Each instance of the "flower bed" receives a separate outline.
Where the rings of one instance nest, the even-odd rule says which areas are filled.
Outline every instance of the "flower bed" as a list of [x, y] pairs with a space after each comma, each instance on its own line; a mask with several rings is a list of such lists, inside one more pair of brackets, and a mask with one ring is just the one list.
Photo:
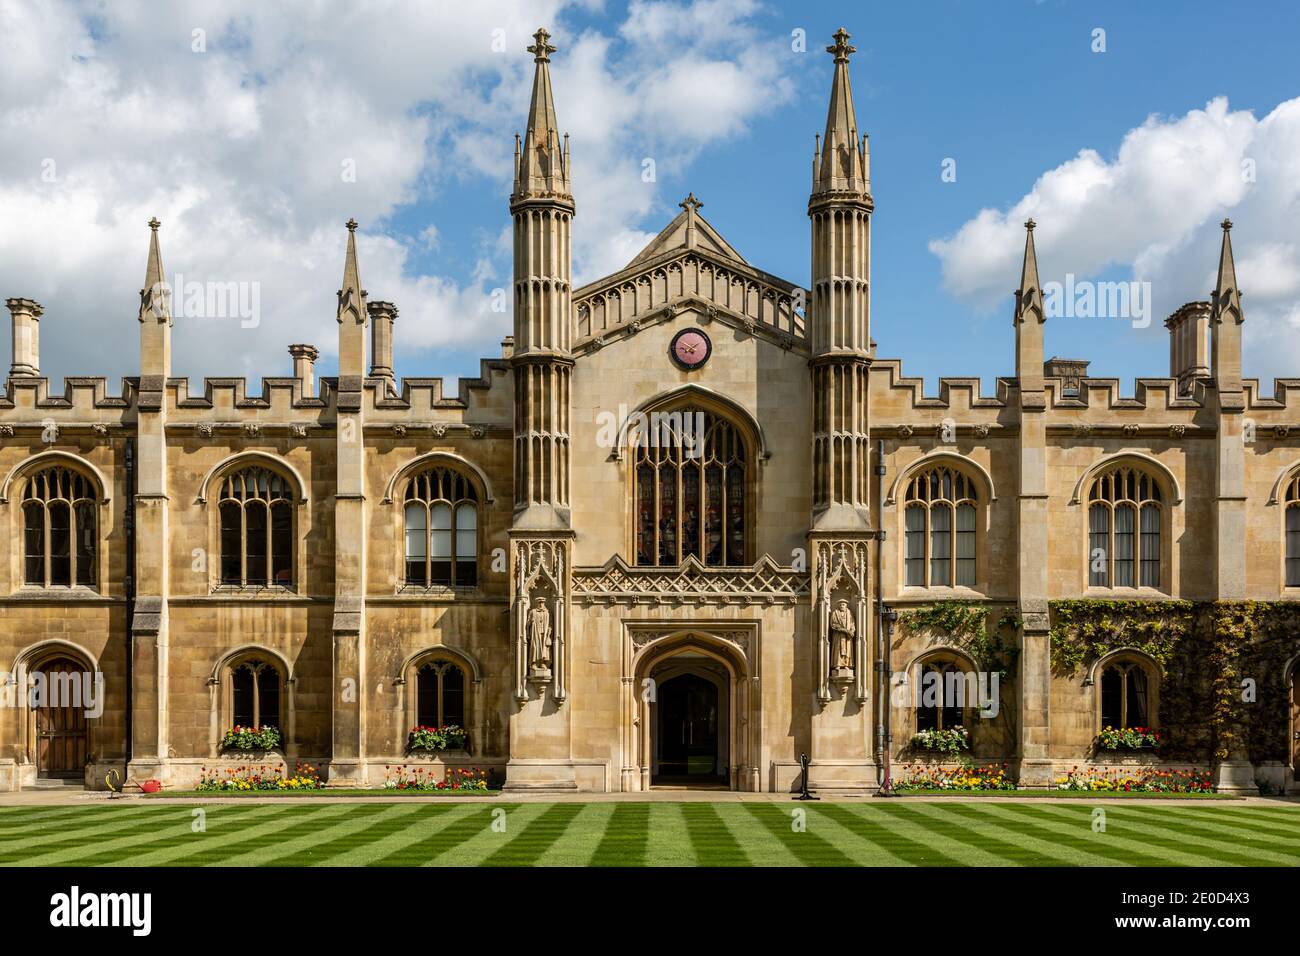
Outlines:
[[483, 792], [489, 790], [487, 770], [475, 768], [446, 768], [444, 773], [440, 775], [433, 770], [420, 767], [412, 769], [404, 765], [397, 767], [386, 767], [384, 788], [390, 790], [450, 791]]
[[1213, 791], [1210, 771], [1193, 768], [1189, 770], [1167, 770], [1155, 768], [1144, 768], [1133, 772], [1125, 770], [1103, 770], [1075, 767], [1067, 774], [1059, 775], [1056, 779], [1056, 788], [1060, 790], [1093, 792], [1104, 791], [1177, 793], [1208, 793]]
[[245, 752], [275, 750], [281, 743], [281, 736], [278, 730], [272, 726], [254, 727], [250, 728], [237, 725], [225, 733], [220, 749]]
[[309, 764], [298, 763], [292, 776], [285, 776], [281, 765], [247, 765], [234, 768], [218, 769], [201, 768], [199, 781], [194, 789], [198, 791], [234, 791], [238, 792], [261, 791], [318, 790], [325, 786], [317, 770]]
[[959, 767], [950, 768], [904, 765], [901, 769], [904, 775], [891, 781], [891, 789], [901, 792], [939, 790], [958, 791], [1015, 790], [1015, 782], [1008, 776], [1008, 764], [991, 764], [979, 766], [968, 762]]
[[408, 735], [407, 752], [435, 752], [450, 749], [463, 749], [467, 742], [467, 730], [454, 724], [440, 727], [419, 726], [412, 728]]
[[934, 752], [955, 755], [970, 749], [969, 731], [963, 727], [958, 726], [947, 729], [930, 729], [919, 731], [911, 737], [911, 746], [913, 750]]
[[1126, 728], [1115, 728], [1107, 726], [1097, 735], [1096, 744], [1098, 749], [1111, 751], [1124, 750], [1154, 750], [1160, 746], [1161, 739], [1159, 733], [1153, 729], [1144, 727]]

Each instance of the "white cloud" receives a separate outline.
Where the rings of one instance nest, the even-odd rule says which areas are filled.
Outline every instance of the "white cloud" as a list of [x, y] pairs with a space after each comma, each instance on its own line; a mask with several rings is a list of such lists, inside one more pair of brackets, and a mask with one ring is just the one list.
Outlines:
[[1154, 116], [1126, 134], [1112, 161], [1089, 149], [1039, 177], [1029, 192], [1007, 210], [984, 209], [949, 236], [932, 242], [929, 249], [941, 260], [944, 286], [954, 296], [983, 310], [1007, 305], [1006, 291], [1017, 280], [1023, 248], [1023, 221], [1031, 216], [1040, 224], [1035, 234], [1042, 281], [1061, 280], [1068, 271], [1081, 279], [1115, 269], [1130, 270], [1134, 279], [1151, 282], [1158, 318], [1187, 301], [1207, 298], [1214, 282], [1220, 239], [1218, 224], [1225, 215], [1234, 220], [1233, 243], [1239, 283], [1246, 294], [1246, 374], [1264, 377], [1295, 374], [1300, 365], [1300, 342], [1294, 335], [1297, 297], [1300, 293], [1300, 249], [1295, 224], [1300, 213], [1300, 98], [1283, 102], [1260, 120], [1248, 111], [1233, 111], [1221, 96], [1179, 118]]
[[[749, 23], [758, 8], [748, 0], [632, 4], [621, 27], [566, 34], [568, 11], [593, 6], [590, 0], [457, 4], [389, 3], [285, 7], [245, 0], [214, 6], [196, 1], [161, 5], [62, 3], [39, 5], [0, 0], [0, 31], [7, 39], [0, 77], [0, 294], [36, 298], [44, 304], [42, 368], [50, 374], [133, 374], [136, 370], [136, 314], [151, 215], [161, 218], [164, 262], [171, 276], [259, 283], [262, 321], [249, 329], [230, 318], [176, 323], [175, 371], [192, 376], [286, 374], [288, 342], [311, 341], [330, 356], [336, 348], [335, 302], [349, 215], [358, 218], [362, 279], [372, 296], [397, 303], [399, 370], [409, 375], [443, 371], [431, 350], [474, 348], [493, 355], [511, 316], [491, 311], [492, 289], [509, 284], [510, 254], [506, 209], [514, 135], [525, 121], [533, 64], [523, 51], [538, 23], [546, 23], [560, 49], [552, 66], [560, 126], [572, 134], [576, 199], [575, 272], [581, 282], [621, 267], [651, 237], [641, 221], [656, 209], [676, 210], [659, 184], [683, 170], [707, 143], [741, 134], [759, 110], [791, 93], [778, 58], [758, 53], [766, 41]], [[424, 203], [466, 188], [499, 197], [501, 224], [468, 226], [452, 214], [419, 222]], [[659, 182], [642, 183], [642, 159], [655, 158]], [[206, 30], [206, 53], [191, 50], [195, 29]], [[443, 257], [467, 264], [459, 274], [438, 266]], [[355, 182], [344, 182], [345, 162], [356, 167]], [[495, 31], [503, 31], [505, 52], [494, 51]]]

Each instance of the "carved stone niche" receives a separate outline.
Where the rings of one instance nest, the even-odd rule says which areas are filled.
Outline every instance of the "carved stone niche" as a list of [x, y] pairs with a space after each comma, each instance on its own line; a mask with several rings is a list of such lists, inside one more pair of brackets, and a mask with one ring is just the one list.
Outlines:
[[824, 704], [830, 701], [833, 688], [846, 693], [851, 687], [858, 703], [866, 700], [866, 653], [869, 543], [859, 540], [846, 541], [822, 541], [817, 544], [817, 597], [816, 616], [818, 631], [818, 700]]
[[566, 544], [559, 540], [525, 540], [516, 542], [513, 612], [515, 637], [516, 681], [516, 699], [521, 703], [530, 699], [529, 687], [541, 694], [549, 687], [556, 703], [565, 700], [564, 667], [567, 617]]

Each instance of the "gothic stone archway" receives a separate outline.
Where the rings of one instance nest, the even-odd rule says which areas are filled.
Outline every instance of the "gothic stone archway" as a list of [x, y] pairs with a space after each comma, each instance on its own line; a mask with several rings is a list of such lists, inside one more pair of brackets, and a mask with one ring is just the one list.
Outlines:
[[[661, 625], [629, 625], [625, 628], [622, 790], [647, 790], [653, 785], [723, 786], [737, 790], [758, 789], [758, 722], [753, 712], [758, 698], [756, 680], [757, 628], [751, 624], [714, 629], [684, 628], [666, 629]], [[676, 734], [677, 744], [664, 746], [666, 734]]]

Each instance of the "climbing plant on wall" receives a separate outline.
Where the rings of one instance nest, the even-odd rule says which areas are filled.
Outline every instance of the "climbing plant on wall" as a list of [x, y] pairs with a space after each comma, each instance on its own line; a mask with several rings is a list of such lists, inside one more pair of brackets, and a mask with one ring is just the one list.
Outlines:
[[1059, 676], [1072, 676], [1113, 650], [1132, 648], [1148, 655], [1162, 667], [1159, 721], [1167, 742], [1161, 753], [1171, 758], [1200, 760], [1246, 753], [1253, 761], [1286, 760], [1289, 722], [1288, 689], [1282, 676], [1287, 661], [1300, 650], [1300, 604], [1293, 602], [1218, 602], [1065, 600], [1051, 602], [1051, 639], [1053, 671]]
[[1013, 632], [1020, 626], [1020, 620], [1013, 609], [1004, 609], [991, 629], [988, 622], [998, 608], [982, 602], [948, 600], [900, 612], [899, 620], [902, 627], [913, 634], [927, 630], [947, 637], [949, 644], [967, 652], [981, 670], [1000, 673], [1004, 680], [1014, 669], [1019, 650], [1005, 634], [1008, 630]]

